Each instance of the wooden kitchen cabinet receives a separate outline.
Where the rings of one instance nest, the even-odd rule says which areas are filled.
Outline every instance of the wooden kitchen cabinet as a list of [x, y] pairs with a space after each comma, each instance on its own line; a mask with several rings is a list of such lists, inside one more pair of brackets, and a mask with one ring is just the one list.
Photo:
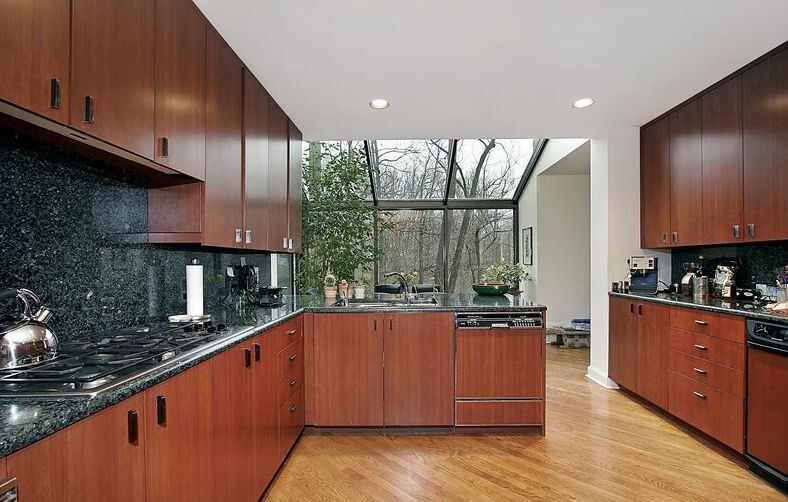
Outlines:
[[703, 185], [701, 143], [701, 104], [699, 100], [693, 100], [670, 115], [670, 200], [671, 244], [676, 247], [703, 244]]
[[633, 391], [637, 389], [637, 366], [638, 342], [636, 318], [637, 302], [624, 298], [611, 297], [609, 301], [609, 361], [608, 376], [620, 386]]
[[454, 315], [450, 313], [404, 313], [387, 315], [383, 317], [385, 366], [384, 375], [385, 387], [384, 422], [386, 426], [449, 426], [453, 424], [454, 390]]
[[785, 103], [785, 97], [788, 90], [788, 49], [784, 49], [743, 73], [743, 149], [745, 240], [754, 241], [788, 239], [788, 195], [788, 118]]
[[312, 370], [313, 374], [313, 418], [315, 426], [373, 426], [380, 427], [384, 425], [384, 409], [383, 328], [380, 316], [375, 314], [328, 313], [314, 315], [313, 352]]
[[248, 249], [269, 250], [268, 231], [269, 220], [268, 207], [269, 190], [268, 186], [269, 168], [269, 96], [265, 89], [248, 70], [244, 70], [244, 247]]
[[146, 441], [142, 418], [144, 411], [143, 396], [139, 394], [102, 411], [11, 455], [7, 459], [8, 475], [17, 478], [20, 496], [27, 500], [95, 501], [145, 501], [145, 461], [144, 446]]
[[671, 229], [670, 212], [670, 122], [669, 118], [663, 118], [641, 129], [641, 248], [663, 248], [670, 247], [670, 233]]
[[190, 0], [155, 0], [155, 26], [155, 161], [185, 174], [201, 180], [205, 178], [206, 89], [206, 23], [201, 14]]
[[289, 252], [300, 253], [302, 249], [302, 158], [303, 151], [302, 142], [302, 133], [291, 120], [289, 123], [288, 146], [288, 221]]
[[154, 82], [155, 0], [73, 0], [71, 22], [71, 89], [70, 126], [149, 159], [154, 159]]
[[702, 96], [701, 100], [702, 112], [702, 153], [703, 206], [704, 244], [740, 243], [744, 237], [743, 217], [742, 118], [742, 77], [736, 77]]
[[64, 124], [69, 121], [71, 0], [5, 0], [0, 3], [0, 45], [3, 49], [0, 55], [0, 99]]
[[637, 333], [636, 386], [634, 390], [642, 397], [664, 409], [668, 408], [668, 387], [670, 344], [668, 323], [670, 308], [660, 304], [644, 302], [638, 304], [636, 315]]
[[288, 138], [289, 124], [287, 116], [274, 100], [270, 100], [269, 109], [268, 167], [269, 171], [268, 178], [268, 241], [270, 250], [274, 252], [285, 252], [289, 250], [289, 224], [288, 195], [289, 191], [288, 180], [288, 154], [289, 142]]
[[149, 389], [144, 392], [145, 408], [144, 422], [146, 443], [145, 452], [147, 492], [146, 501], [212, 501], [215, 480], [213, 460], [214, 446], [212, 411], [212, 376], [210, 364], [201, 364]]
[[243, 72], [241, 62], [217, 32], [212, 29], [207, 29], [207, 42], [206, 123], [206, 169], [204, 187], [202, 245], [232, 248], [242, 248], [243, 210], [242, 162], [243, 118]]
[[[280, 427], [278, 409], [278, 373], [276, 364], [278, 355], [275, 339], [283, 328], [278, 327], [255, 338], [252, 342], [254, 365], [253, 387], [255, 423], [253, 435], [254, 441], [254, 463], [256, 476], [255, 481], [257, 496], [261, 495], [265, 489], [272, 480], [285, 457], [279, 454], [279, 445]], [[260, 354], [259, 360], [257, 354], [258, 349]], [[259, 350], [255, 344], [259, 345]]]

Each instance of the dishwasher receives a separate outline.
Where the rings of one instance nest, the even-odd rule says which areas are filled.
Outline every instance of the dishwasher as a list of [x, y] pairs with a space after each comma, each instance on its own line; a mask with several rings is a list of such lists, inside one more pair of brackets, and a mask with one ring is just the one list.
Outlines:
[[16, 477], [8, 479], [0, 480], [0, 502], [16, 502], [18, 499], [18, 490]]
[[784, 492], [788, 492], [788, 411], [788, 324], [747, 319], [748, 364], [747, 369], [747, 444], [746, 451], [751, 470]]

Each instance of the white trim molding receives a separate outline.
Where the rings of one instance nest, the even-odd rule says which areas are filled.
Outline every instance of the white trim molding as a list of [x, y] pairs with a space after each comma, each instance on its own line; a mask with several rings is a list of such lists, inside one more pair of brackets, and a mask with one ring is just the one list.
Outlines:
[[587, 371], [586, 378], [599, 385], [607, 389], [612, 390], [616, 390], [620, 387], [613, 381], [606, 376], [606, 373], [590, 365], [589, 364]]

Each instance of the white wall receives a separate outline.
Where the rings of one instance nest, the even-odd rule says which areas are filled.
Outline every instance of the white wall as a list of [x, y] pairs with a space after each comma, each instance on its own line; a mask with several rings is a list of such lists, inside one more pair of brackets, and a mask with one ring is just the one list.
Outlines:
[[648, 254], [659, 257], [660, 278], [669, 284], [671, 271], [669, 253], [642, 250], [639, 245], [640, 220], [639, 159], [639, 129], [634, 127], [610, 128], [591, 140], [591, 313], [592, 323], [591, 346], [591, 359], [587, 374], [588, 378], [608, 388], [615, 388], [616, 384], [608, 378], [608, 292], [613, 281], [623, 280], [628, 271], [626, 259], [634, 255]]
[[586, 175], [548, 175], [549, 170], [537, 177], [537, 226], [539, 230], [536, 245], [538, 252], [537, 269], [541, 279], [537, 285], [538, 302], [549, 306], [548, 325], [568, 325], [572, 318], [590, 316], [590, 176]]

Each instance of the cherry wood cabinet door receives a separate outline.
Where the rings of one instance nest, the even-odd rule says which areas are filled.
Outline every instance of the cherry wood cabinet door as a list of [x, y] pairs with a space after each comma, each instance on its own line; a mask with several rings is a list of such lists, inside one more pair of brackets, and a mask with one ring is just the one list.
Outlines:
[[702, 157], [704, 244], [713, 244], [742, 242], [744, 237], [743, 216], [742, 120], [742, 96], [741, 77], [737, 77], [702, 96]]
[[788, 472], [788, 440], [785, 434], [773, 434], [774, 428], [784, 427], [788, 416], [788, 402], [785, 398], [785, 383], [788, 379], [788, 366], [785, 361], [785, 354], [764, 351], [750, 348], [748, 352], [747, 452], [783, 472]]
[[21, 107], [67, 125], [69, 119], [70, 63], [70, 39], [71, 5], [70, 0], [3, 0], [0, 4], [0, 45], [3, 49], [0, 55], [0, 98]]
[[456, 399], [505, 399], [544, 398], [543, 354], [544, 348], [544, 331], [536, 329], [499, 329], [481, 330], [468, 329], [456, 331]]
[[249, 249], [264, 250], [269, 249], [268, 234], [268, 200], [269, 154], [268, 147], [269, 125], [269, 96], [265, 89], [248, 70], [244, 70], [244, 230], [244, 247]]
[[635, 320], [637, 324], [636, 391], [639, 395], [664, 409], [668, 408], [670, 342], [669, 329], [670, 307], [653, 303], [639, 303], [636, 307], [636, 315]]
[[609, 301], [609, 361], [608, 376], [620, 386], [635, 391], [637, 386], [638, 331], [635, 317], [637, 306], [636, 302], [623, 298], [611, 297]]
[[670, 121], [667, 117], [641, 129], [641, 248], [665, 248], [670, 247], [670, 150]]
[[259, 476], [255, 471], [255, 445], [256, 441], [254, 393], [253, 383], [254, 375], [254, 357], [252, 344], [248, 343], [237, 346], [211, 360], [212, 377], [213, 409], [212, 413], [213, 427], [213, 440], [217, 446], [214, 450], [213, 476], [216, 481], [214, 488], [214, 500], [233, 500], [244, 501], [257, 500], [261, 494], [257, 480]]
[[385, 426], [448, 426], [453, 424], [454, 390], [454, 315], [450, 313], [405, 313], [388, 315], [383, 319], [385, 366], [384, 372], [385, 392]]
[[243, 73], [241, 62], [215, 30], [207, 29], [207, 41], [206, 124], [206, 165], [203, 210], [203, 244], [225, 248], [242, 247], [243, 207], [242, 173]]
[[203, 363], [145, 391], [145, 416], [147, 501], [213, 501], [214, 478], [213, 473], [213, 455], [214, 439], [212, 431], [212, 401], [211, 368], [209, 363]]
[[743, 139], [745, 239], [751, 241], [788, 239], [788, 196], [788, 113], [785, 106], [785, 96], [788, 91], [788, 49], [785, 49], [743, 73]]
[[274, 252], [289, 251], [288, 239], [289, 235], [288, 220], [288, 145], [288, 119], [286, 115], [274, 100], [271, 100], [269, 106], [269, 160], [268, 164], [269, 172], [268, 211], [269, 216], [268, 235], [269, 249]]
[[154, 159], [154, 52], [155, 30], [155, 0], [72, 0], [71, 89], [70, 126], [149, 159]]
[[300, 253], [302, 249], [302, 156], [303, 152], [302, 141], [302, 132], [291, 122], [289, 122], [288, 164], [289, 164], [288, 182], [289, 186], [288, 199], [288, 231], [289, 237], [292, 241], [292, 247], [290, 251], [296, 253]]
[[314, 425], [319, 426], [375, 426], [380, 427], [384, 425], [384, 404], [383, 333], [382, 318], [373, 314], [330, 314], [315, 314], [313, 339], [314, 407]]
[[670, 185], [671, 195], [670, 200], [671, 242], [671, 246], [683, 246], [703, 244], [703, 187], [701, 141], [701, 111], [700, 100], [693, 100], [670, 115]]
[[266, 487], [273, 479], [283, 459], [279, 452], [278, 380], [276, 341], [276, 332], [282, 328], [276, 328], [253, 339], [254, 366], [253, 370], [254, 388], [254, 448], [255, 484], [258, 496], [262, 494]]
[[201, 180], [205, 178], [205, 91], [206, 69], [206, 23], [190, 0], [156, 0], [155, 63], [155, 161]]
[[20, 500], [44, 501], [67, 500], [75, 500], [74, 496], [66, 492], [68, 473], [66, 467], [70, 461], [67, 456], [65, 431], [60, 431], [41, 440], [7, 457], [7, 472], [9, 477], [13, 477], [17, 479]]

